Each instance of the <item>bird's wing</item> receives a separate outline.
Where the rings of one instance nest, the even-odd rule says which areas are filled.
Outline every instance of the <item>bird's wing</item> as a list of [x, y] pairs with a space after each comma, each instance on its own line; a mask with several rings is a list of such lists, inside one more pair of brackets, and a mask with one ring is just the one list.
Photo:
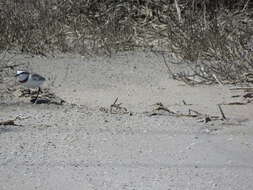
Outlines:
[[31, 78], [36, 81], [45, 81], [46, 79], [38, 74], [32, 74]]

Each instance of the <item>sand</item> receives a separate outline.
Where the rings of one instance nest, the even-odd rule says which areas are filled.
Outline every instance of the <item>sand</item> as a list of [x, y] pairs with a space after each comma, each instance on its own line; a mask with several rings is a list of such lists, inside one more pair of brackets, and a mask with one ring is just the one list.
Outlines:
[[[206, 123], [196, 118], [170, 116], [166, 114], [149, 116], [156, 104], [160, 102], [169, 109], [179, 113], [188, 113], [189, 108], [213, 116], [221, 116], [217, 105], [242, 100], [231, 97], [235, 95], [242, 95], [243, 91], [231, 91], [232, 86], [202, 85], [191, 87], [181, 82], [172, 80], [163, 63], [162, 59], [151, 53], [146, 52], [122, 53], [108, 57], [87, 58], [77, 55], [59, 55], [55, 57], [46, 57], [18, 55], [13, 58], [16, 62], [29, 63], [27, 67], [21, 65], [18, 69], [25, 68], [44, 76], [48, 79], [43, 89], [47, 89], [67, 102], [63, 105], [47, 104], [32, 104], [29, 97], [20, 97], [20, 88], [13, 77], [5, 77], [4, 83], [0, 84], [1, 92], [0, 121], [13, 119], [18, 115], [21, 119], [15, 121], [16, 126], [9, 125], [0, 127], [0, 190], [23, 189], [27, 190], [38, 189], [69, 190], [94, 189], [129, 189], [133, 190], [164, 189], [237, 189], [244, 190], [253, 189], [253, 118], [253, 107], [252, 103], [245, 105], [221, 106], [228, 120], [224, 121], [219, 120]], [[126, 113], [118, 113], [112, 114], [107, 110], [117, 97], [122, 107], [126, 108]], [[12, 87], [12, 91], [4, 92], [8, 85]], [[182, 67], [170, 64], [172, 69]]]

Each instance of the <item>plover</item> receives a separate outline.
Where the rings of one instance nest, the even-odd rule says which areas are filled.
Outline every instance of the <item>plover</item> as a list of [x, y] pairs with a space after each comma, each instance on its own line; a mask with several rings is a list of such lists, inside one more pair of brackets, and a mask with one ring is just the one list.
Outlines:
[[28, 88], [38, 88], [37, 96], [36, 97], [34, 103], [36, 103], [40, 92], [42, 92], [41, 90], [41, 86], [42, 86], [46, 79], [40, 75], [35, 73], [30, 73], [26, 71], [17, 71], [16, 76], [18, 82], [22, 85]]

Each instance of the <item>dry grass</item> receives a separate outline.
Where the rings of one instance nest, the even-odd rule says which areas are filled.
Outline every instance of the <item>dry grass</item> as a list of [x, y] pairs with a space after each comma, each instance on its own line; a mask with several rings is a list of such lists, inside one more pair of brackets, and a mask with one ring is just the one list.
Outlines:
[[245, 75], [253, 71], [253, 3], [248, 0], [223, 0], [219, 1], [205, 0], [172, 0], [168, 1], [162, 0], [156, 0], [146, 1], [142, 0], [122, 1], [105, 0], [101, 1], [79, 0], [74, 1], [48, 0], [39, 1], [27, 0], [18, 1], [10, 0], [1, 0], [0, 5], [0, 50], [19, 49], [21, 52], [44, 55], [56, 52], [76, 52], [84, 55], [99, 54], [111, 54], [118, 51], [133, 50], [137, 48], [149, 48], [166, 51], [171, 53], [180, 60], [188, 61], [192, 64], [195, 74], [208, 81], [215, 82], [245, 82]]

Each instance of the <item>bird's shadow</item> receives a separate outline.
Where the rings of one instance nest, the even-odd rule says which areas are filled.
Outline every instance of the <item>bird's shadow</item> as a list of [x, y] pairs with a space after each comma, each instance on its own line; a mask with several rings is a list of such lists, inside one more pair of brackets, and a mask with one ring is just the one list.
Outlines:
[[37, 99], [36, 101], [36, 98], [32, 98], [30, 101], [31, 103], [36, 104], [50, 104], [50, 100], [48, 99]]
[[61, 99], [59, 102], [59, 100], [57, 101], [51, 100], [53, 99], [45, 98], [38, 98], [36, 101], [36, 98], [32, 98], [30, 101], [31, 103], [36, 104], [49, 104], [62, 105], [66, 102], [65, 101]]

